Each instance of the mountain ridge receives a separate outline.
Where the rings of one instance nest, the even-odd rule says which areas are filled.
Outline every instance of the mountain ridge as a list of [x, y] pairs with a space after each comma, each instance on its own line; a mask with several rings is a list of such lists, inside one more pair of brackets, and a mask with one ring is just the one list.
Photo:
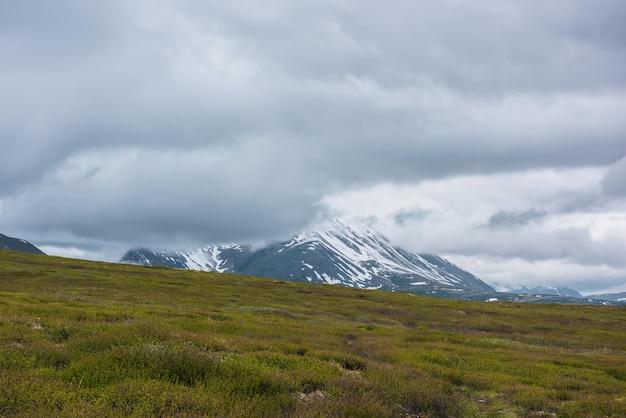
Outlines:
[[593, 299], [607, 300], [616, 302], [626, 304], [626, 292], [619, 292], [615, 293], [611, 293], [597, 294], [589, 295], [588, 298]]
[[145, 248], [130, 249], [122, 258], [120, 262], [153, 266], [160, 266], [205, 271], [228, 272], [289, 280], [342, 285], [351, 287], [425, 293], [442, 290], [449, 291], [495, 291], [479, 278], [437, 255], [414, 253], [395, 246], [384, 236], [370, 229], [354, 227], [336, 219], [331, 226], [321, 230], [297, 234], [287, 241], [277, 242], [255, 250], [248, 246], [236, 244], [222, 245], [206, 245], [192, 251], [156, 251]]

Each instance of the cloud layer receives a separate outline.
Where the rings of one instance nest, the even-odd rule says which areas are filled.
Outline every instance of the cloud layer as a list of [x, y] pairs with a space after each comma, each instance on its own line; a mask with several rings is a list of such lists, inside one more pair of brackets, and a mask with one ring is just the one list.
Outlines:
[[[575, 236], [592, 258], [605, 251], [592, 238], [587, 225], [548, 236], [526, 231], [555, 220], [550, 211], [584, 218], [590, 211], [623, 212], [626, 144], [626, 55], [624, 50], [626, 7], [620, 0], [584, 0], [472, 2], [445, 1], [431, 4], [401, 1], [393, 7], [354, 1], [253, 2], [159, 1], [111, 1], [89, 5], [77, 0], [54, 2], [32, 0], [0, 4], [0, 156], [0, 229], [57, 247], [76, 248], [109, 259], [128, 245], [188, 246], [203, 241], [261, 241], [286, 236], [337, 209], [328, 205], [328, 196], [350, 195], [350, 190], [371, 190], [381, 184], [416, 185], [426, 181], [490, 176], [504, 178], [512, 173], [598, 169], [603, 173], [588, 190], [580, 184], [552, 197], [562, 206], [555, 209], [531, 196], [492, 208], [485, 216], [473, 242], [433, 230], [433, 248], [450, 253], [508, 257], [536, 250], [532, 239], [544, 239], [548, 260], [563, 257], [563, 244]], [[406, 196], [389, 196], [396, 223], [383, 232], [444, 216], [434, 208], [405, 206]], [[510, 239], [521, 243], [498, 252], [481, 242]], [[473, 205], [470, 195], [452, 189], [460, 205]], [[414, 247], [432, 244], [420, 240], [404, 243]], [[355, 206], [347, 216], [365, 218]], [[497, 183], [501, 194], [507, 194], [508, 185]]]

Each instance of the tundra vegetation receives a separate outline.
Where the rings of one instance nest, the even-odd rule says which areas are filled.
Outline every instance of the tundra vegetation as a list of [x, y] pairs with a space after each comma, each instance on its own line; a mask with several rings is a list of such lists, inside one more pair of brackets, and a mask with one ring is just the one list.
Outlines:
[[436, 417], [507, 416], [626, 417], [626, 308], [611, 307], [468, 302], [395, 293], [288, 282], [226, 274], [205, 273], [92, 262], [0, 251], [0, 416], [169, 416], [272, 417], [281, 416]]

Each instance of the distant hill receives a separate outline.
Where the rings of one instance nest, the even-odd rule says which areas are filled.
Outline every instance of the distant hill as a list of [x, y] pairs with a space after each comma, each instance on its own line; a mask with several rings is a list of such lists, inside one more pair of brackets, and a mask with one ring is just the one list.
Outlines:
[[287, 241], [277, 243], [255, 250], [243, 245], [207, 245], [193, 251], [157, 251], [144, 248], [132, 249], [123, 256], [120, 262], [150, 266], [164, 266], [183, 269], [218, 272], [227, 272], [313, 283], [338, 284], [349, 287], [422, 293], [444, 291], [459, 292], [463, 291], [490, 292], [495, 290], [472, 274], [437, 255], [414, 253], [395, 246], [381, 234], [366, 228], [355, 228], [337, 220], [327, 229], [299, 234]]
[[587, 298], [594, 299], [608, 300], [612, 301], [626, 304], [626, 292], [622, 292], [618, 293], [603, 294], [591, 295]]
[[0, 234], [0, 249], [5, 249], [34, 254], [44, 254], [44, 252], [39, 249], [35, 246], [28, 242], [22, 239], [14, 238], [6, 236], [7, 235]]
[[541, 295], [558, 296], [572, 298], [581, 298], [585, 297], [575, 289], [562, 286], [558, 287], [542, 286], [535, 286], [514, 285], [510, 286], [497, 286], [498, 290], [511, 293], [515, 293], [527, 295]]

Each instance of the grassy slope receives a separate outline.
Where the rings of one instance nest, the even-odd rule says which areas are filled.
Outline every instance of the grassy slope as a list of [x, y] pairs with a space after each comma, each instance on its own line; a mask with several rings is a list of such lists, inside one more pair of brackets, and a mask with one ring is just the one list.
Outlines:
[[540, 306], [475, 303], [336, 287], [283, 282], [239, 276], [177, 271], [81, 261], [0, 251], [0, 415], [89, 415], [346, 416], [550, 416], [626, 416], [626, 309], [582, 306]]

